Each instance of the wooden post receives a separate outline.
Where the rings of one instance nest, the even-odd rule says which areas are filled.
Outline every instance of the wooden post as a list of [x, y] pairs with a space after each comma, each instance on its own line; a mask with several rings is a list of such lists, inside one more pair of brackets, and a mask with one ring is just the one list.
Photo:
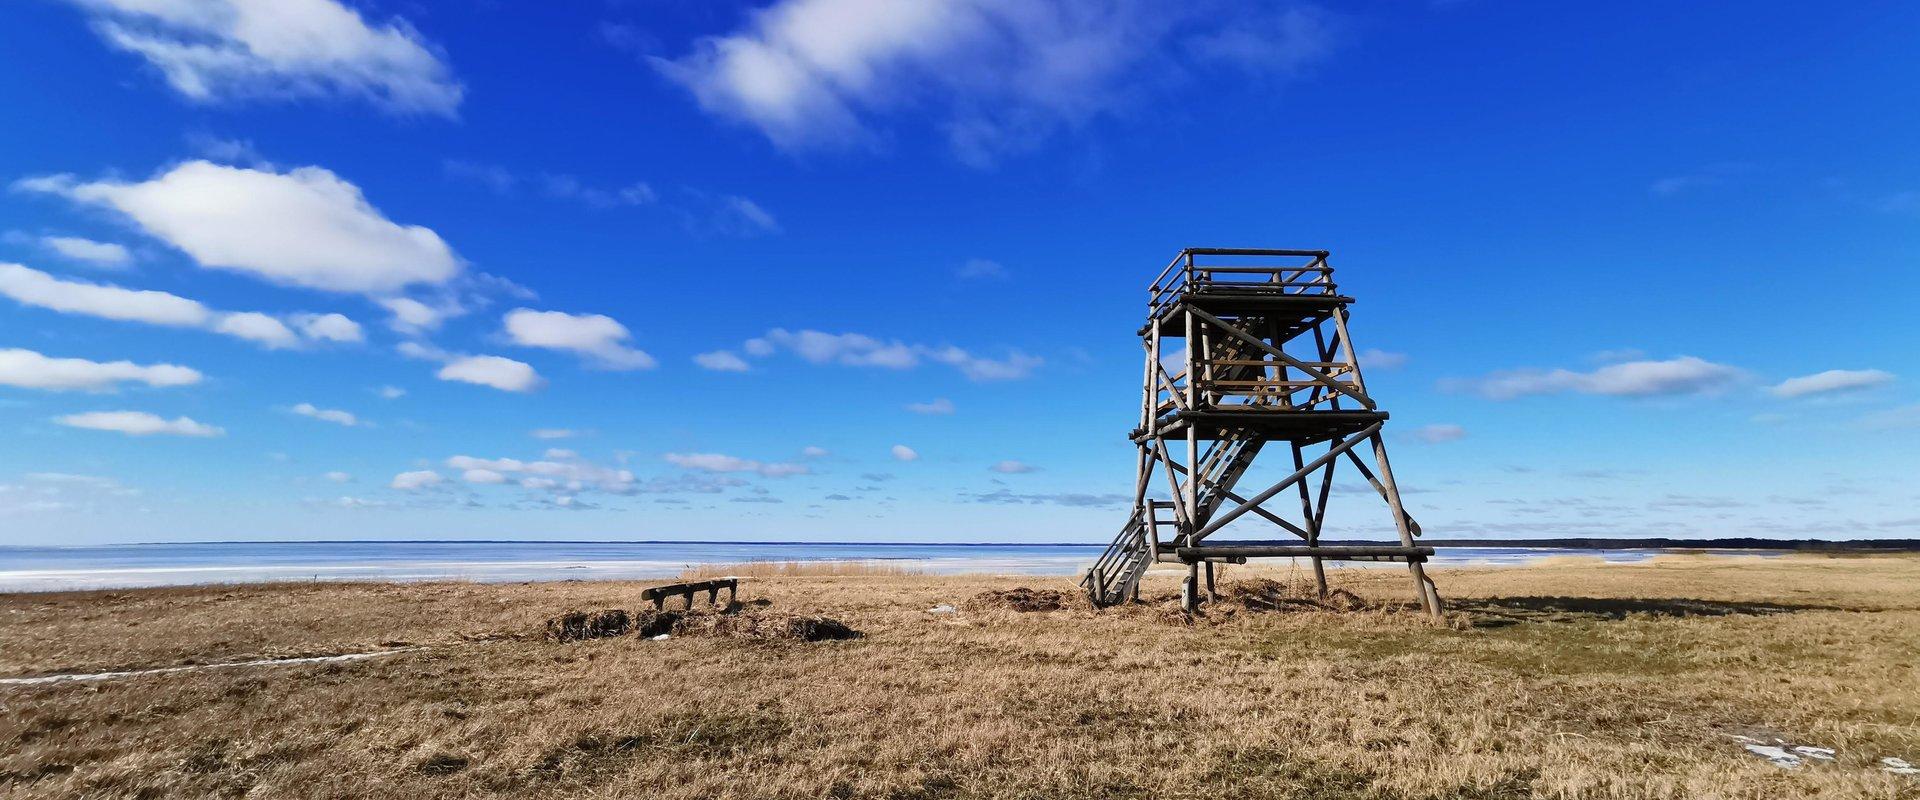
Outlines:
[[[1402, 546], [1414, 547], [1413, 538], [1389, 464], [1381, 436], [1376, 431], [1371, 437], [1372, 447], [1380, 473], [1379, 478], [1386, 491], [1388, 501]], [[1428, 582], [1421, 561], [1408, 561], [1418, 600], [1427, 614], [1437, 619], [1441, 616], [1441, 609], [1437, 601], [1437, 592], [1429, 595]]]

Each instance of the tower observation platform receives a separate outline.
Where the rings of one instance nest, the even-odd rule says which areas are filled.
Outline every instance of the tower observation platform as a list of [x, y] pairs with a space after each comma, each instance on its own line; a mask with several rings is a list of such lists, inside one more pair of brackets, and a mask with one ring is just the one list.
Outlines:
[[[1144, 352], [1140, 423], [1129, 435], [1137, 450], [1133, 509], [1121, 531], [1081, 580], [1096, 606], [1135, 600], [1147, 568], [1162, 563], [1186, 566], [1181, 601], [1190, 612], [1202, 602], [1201, 573], [1211, 594], [1215, 563], [1243, 563], [1252, 558], [1303, 558], [1310, 561], [1318, 591], [1327, 592], [1324, 561], [1348, 560], [1405, 562], [1409, 567], [1419, 605], [1429, 614], [1439, 614], [1440, 596], [1422, 566], [1434, 550], [1415, 544], [1421, 529], [1402, 505], [1381, 434], [1389, 416], [1367, 391], [1347, 322], [1352, 298], [1340, 293], [1324, 250], [1190, 248], [1182, 251], [1148, 287], [1147, 321], [1139, 330]], [[1322, 536], [1336, 473], [1343, 463], [1351, 466], [1384, 504], [1399, 545], [1328, 543]], [[1263, 452], [1288, 472], [1280, 480], [1255, 492], [1242, 491], [1241, 482]], [[1237, 521], [1289, 537], [1275, 541], [1215, 536]]]

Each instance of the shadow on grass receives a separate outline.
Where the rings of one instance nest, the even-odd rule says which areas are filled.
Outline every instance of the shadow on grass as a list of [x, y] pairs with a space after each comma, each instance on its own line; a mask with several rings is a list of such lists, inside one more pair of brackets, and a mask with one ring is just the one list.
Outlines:
[[1594, 598], [1555, 596], [1523, 596], [1519, 597], [1461, 599], [1448, 602], [1449, 609], [1469, 613], [1473, 626], [1482, 628], [1501, 627], [1527, 622], [1566, 622], [1623, 620], [1635, 615], [1662, 617], [1697, 617], [1760, 616], [1804, 611], [1847, 610], [1836, 606], [1797, 604], [1715, 601], [1683, 598]]

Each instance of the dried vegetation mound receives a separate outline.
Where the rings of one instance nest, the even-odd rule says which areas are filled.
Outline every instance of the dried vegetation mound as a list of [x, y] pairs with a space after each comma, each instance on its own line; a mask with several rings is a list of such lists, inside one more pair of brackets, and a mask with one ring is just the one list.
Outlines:
[[548, 620], [545, 627], [547, 638], [552, 641], [567, 642], [623, 635], [632, 630], [632, 617], [624, 610], [610, 609], [594, 612], [572, 611]]
[[1069, 601], [1069, 596], [1057, 590], [1038, 590], [1022, 587], [1010, 590], [984, 592], [969, 600], [968, 605], [975, 608], [992, 608], [1007, 609], [1019, 612], [1050, 612], [1065, 608]]
[[1324, 597], [1319, 596], [1313, 584], [1305, 581], [1282, 582], [1269, 579], [1253, 579], [1230, 583], [1222, 587], [1221, 601], [1247, 611], [1262, 612], [1301, 610], [1357, 611], [1371, 609], [1372, 605], [1362, 597], [1344, 589], [1332, 589]]
[[573, 611], [548, 620], [545, 626], [547, 639], [558, 642], [572, 642], [631, 634], [650, 639], [660, 636], [726, 638], [770, 641], [774, 640], [821, 641], [859, 638], [862, 634], [843, 623], [829, 618], [754, 611], [743, 611], [737, 606], [723, 611], [695, 612], [663, 611], [648, 609], [632, 613], [617, 609], [592, 612]]
[[677, 635], [758, 640], [792, 640], [812, 642], [858, 638], [863, 634], [840, 622], [826, 617], [811, 617], [774, 613], [731, 614], [700, 615], [683, 620], [683, 628]]

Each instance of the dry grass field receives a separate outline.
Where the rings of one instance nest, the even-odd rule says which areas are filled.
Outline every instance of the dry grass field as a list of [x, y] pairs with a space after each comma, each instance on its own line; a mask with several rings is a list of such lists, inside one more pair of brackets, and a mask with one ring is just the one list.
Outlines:
[[[1339, 611], [1300, 602], [1223, 601], [1191, 621], [1174, 610], [1170, 575], [1149, 583], [1159, 602], [1095, 612], [1076, 600], [1055, 611], [1018, 612], [977, 596], [986, 589], [1072, 589], [1067, 578], [953, 577], [766, 569], [742, 597], [770, 601], [743, 613], [830, 616], [864, 633], [858, 640], [811, 642], [701, 634], [552, 643], [540, 636], [544, 620], [568, 609], [639, 608], [638, 583], [312, 584], [0, 596], [0, 677], [131, 669], [419, 646], [366, 661], [190, 671], [92, 682], [0, 686], [0, 797], [361, 797], [1408, 798], [1920, 798], [1920, 777], [1888, 773], [1879, 759], [1920, 757], [1920, 558], [1669, 558], [1630, 567], [1571, 557], [1532, 567], [1435, 570], [1450, 616], [1438, 626], [1407, 610], [1404, 572], [1348, 569], [1336, 579], [1365, 601]], [[1836, 757], [1785, 770], [1745, 751], [1734, 734], [1833, 748]], [[1225, 583], [1241, 590], [1282, 573], [1235, 569]]]

